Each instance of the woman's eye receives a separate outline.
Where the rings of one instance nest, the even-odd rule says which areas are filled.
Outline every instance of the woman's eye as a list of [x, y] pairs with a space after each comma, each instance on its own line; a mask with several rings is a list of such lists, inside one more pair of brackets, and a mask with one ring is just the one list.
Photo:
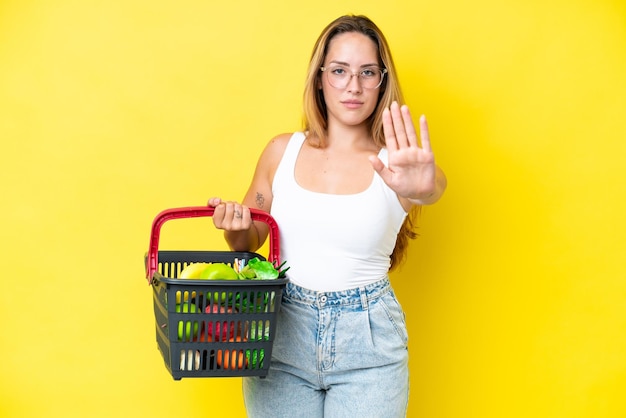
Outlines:
[[374, 69], [365, 69], [361, 71], [361, 76], [366, 78], [370, 78], [374, 76], [375, 76], [376, 72]]
[[331, 70], [332, 73], [338, 75], [342, 75], [346, 73], [345, 69], [338, 67], [335, 68]]

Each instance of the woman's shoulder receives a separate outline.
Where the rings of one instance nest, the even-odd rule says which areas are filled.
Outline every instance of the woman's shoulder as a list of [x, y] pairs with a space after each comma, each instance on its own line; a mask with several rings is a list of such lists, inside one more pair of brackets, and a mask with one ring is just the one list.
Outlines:
[[301, 132], [297, 131], [299, 132], [288, 132], [279, 134], [274, 137], [270, 140], [270, 144], [275, 143], [280, 146], [280, 145], [284, 146], [293, 138], [297, 137], [302, 138], [303, 141], [306, 137], [305, 133]]
[[269, 145], [272, 145], [285, 147], [291, 138], [294, 134], [293, 132], [285, 132], [287, 133], [282, 133], [275, 136], [270, 140]]
[[293, 136], [299, 132], [292, 132], [290, 133], [282, 133], [275, 136], [269, 141], [264, 150], [261, 159], [261, 161], [267, 164], [271, 167], [275, 167], [282, 158], [284, 154], [288, 144]]
[[270, 140], [266, 147], [266, 153], [276, 156], [282, 156], [287, 146], [291, 139], [297, 136], [301, 136], [304, 140], [305, 135], [301, 132], [288, 132], [286, 133], [282, 133], [275, 136]]

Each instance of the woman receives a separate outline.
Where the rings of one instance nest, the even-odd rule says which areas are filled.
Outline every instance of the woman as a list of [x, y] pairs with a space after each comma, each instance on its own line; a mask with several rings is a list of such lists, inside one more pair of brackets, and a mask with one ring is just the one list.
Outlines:
[[225, 230], [225, 237], [233, 251], [256, 251], [269, 235], [267, 225], [250, 220], [250, 206], [270, 212], [280, 227], [281, 257], [290, 267], [268, 376], [244, 378], [244, 398], [249, 417], [401, 417], [406, 415], [409, 382], [408, 371], [407, 334], [402, 310], [389, 283], [388, 272], [402, 260], [409, 238], [414, 238], [411, 215], [422, 205], [436, 203], [446, 188], [446, 177], [434, 161], [425, 118], [419, 120], [420, 142], [408, 108], [398, 104], [402, 99], [395, 69], [387, 42], [378, 27], [365, 16], [339, 17], [325, 28], [315, 45], [309, 67], [304, 97], [304, 132], [279, 135], [271, 140], [261, 155], [249, 189], [241, 204], [214, 197], [208, 203], [216, 209], [212, 220], [216, 227]]

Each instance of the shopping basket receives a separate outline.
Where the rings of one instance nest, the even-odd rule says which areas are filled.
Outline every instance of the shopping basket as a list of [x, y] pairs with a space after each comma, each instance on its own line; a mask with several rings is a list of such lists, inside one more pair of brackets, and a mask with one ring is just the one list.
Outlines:
[[252, 219], [266, 223], [269, 227], [269, 252], [268, 259], [254, 252], [212, 251], [158, 251], [161, 226], [166, 222], [173, 219], [213, 216], [214, 208], [207, 206], [168, 209], [163, 211], [153, 220], [149, 249], [145, 257], [146, 277], [152, 288], [157, 344], [169, 372], [175, 380], [190, 377], [219, 377], [266, 376], [268, 372], [282, 295], [288, 279], [280, 278], [269, 280], [222, 280], [178, 279], [180, 272], [189, 264], [199, 262], [236, 264], [242, 266], [255, 257], [279, 267], [279, 236], [277, 223], [268, 213], [251, 209]]

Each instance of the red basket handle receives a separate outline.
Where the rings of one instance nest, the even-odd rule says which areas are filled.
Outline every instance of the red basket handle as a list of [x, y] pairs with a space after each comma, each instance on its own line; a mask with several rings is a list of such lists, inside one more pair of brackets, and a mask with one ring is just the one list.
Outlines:
[[[158, 247], [161, 227], [166, 222], [173, 219], [203, 217], [212, 217], [214, 212], [214, 207], [208, 206], [198, 206], [194, 207], [186, 207], [167, 209], [159, 213], [153, 221], [149, 248], [146, 263], [146, 277], [151, 284], [154, 273], [158, 270]], [[269, 254], [267, 260], [278, 266], [280, 261], [279, 235], [278, 226], [275, 220], [269, 213], [255, 209], [250, 208], [251, 216], [252, 220], [260, 221], [266, 223], [269, 227], [269, 237], [270, 241], [269, 250]]]

